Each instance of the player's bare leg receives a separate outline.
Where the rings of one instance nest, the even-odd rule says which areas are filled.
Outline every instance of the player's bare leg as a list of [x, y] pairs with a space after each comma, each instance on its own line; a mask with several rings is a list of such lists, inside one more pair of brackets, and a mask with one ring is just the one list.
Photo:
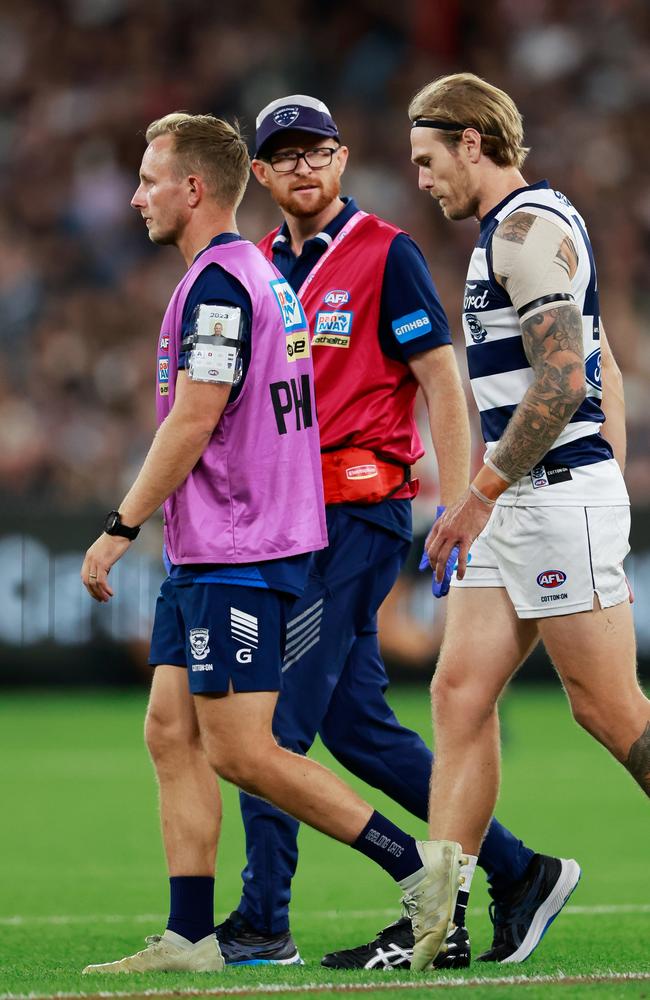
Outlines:
[[[464, 882], [458, 894], [460, 913], [467, 905], [474, 861], [498, 795], [500, 752], [496, 703], [503, 687], [538, 641], [537, 620], [519, 620], [504, 588], [451, 588], [445, 642], [433, 686], [437, 744], [431, 795], [430, 828], [434, 837], [455, 836], [470, 857], [470, 864], [461, 871]], [[480, 957], [485, 961], [523, 962], [537, 946], [550, 922], [555, 918], [575, 888], [580, 876], [580, 867], [574, 860], [535, 855], [524, 877], [508, 893], [495, 900], [494, 937], [491, 948]]]
[[208, 758], [218, 774], [252, 794], [265, 798], [291, 815], [336, 839], [352, 846], [382, 866], [404, 889], [403, 903], [411, 917], [416, 938], [412, 969], [422, 969], [435, 959], [450, 930], [460, 878], [461, 850], [458, 842], [416, 842], [377, 813], [334, 774], [315, 762], [278, 746], [272, 734], [272, 722], [277, 696], [276, 692], [230, 693], [220, 696], [197, 695], [195, 700], [203, 744]]
[[214, 877], [217, 847], [221, 818], [221, 803], [218, 782], [203, 750], [193, 700], [189, 691], [186, 670], [175, 666], [158, 665], [154, 673], [145, 727], [145, 739], [155, 767], [159, 785], [161, 826], [170, 877], [170, 917], [164, 934], [147, 937], [144, 950], [118, 961], [86, 966], [84, 974], [117, 974], [159, 971], [221, 972], [225, 963], [214, 932]]
[[334, 774], [311, 759], [293, 753], [279, 746], [272, 735], [272, 720], [278, 692], [232, 692], [223, 696], [195, 696], [195, 703], [206, 756], [218, 774], [252, 794], [266, 798], [288, 813], [342, 842], [351, 844], [370, 819], [374, 810]]
[[430, 808], [430, 834], [432, 838], [458, 840], [466, 853], [477, 855], [497, 799], [500, 773], [500, 752], [497, 701], [502, 689], [538, 640], [536, 622], [519, 620], [504, 588], [452, 588], [449, 595], [445, 636], [432, 686], [432, 699], [436, 752], [432, 776]]
[[217, 845], [221, 820], [221, 802], [217, 778], [203, 750], [193, 699], [189, 691], [186, 670], [173, 666], [161, 665], [155, 668], [145, 726], [145, 739], [155, 767], [159, 786], [161, 826], [170, 876], [214, 876]]
[[640, 689], [636, 674], [636, 651], [631, 606], [627, 602], [602, 610], [596, 598], [593, 611], [539, 620], [540, 632], [545, 645], [565, 686], [575, 719], [608, 749], [627, 769], [645, 792], [650, 796], [650, 702]]

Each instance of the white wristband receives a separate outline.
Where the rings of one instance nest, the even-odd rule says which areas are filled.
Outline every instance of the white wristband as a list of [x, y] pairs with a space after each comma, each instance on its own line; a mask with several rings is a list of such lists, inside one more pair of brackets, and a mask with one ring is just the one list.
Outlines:
[[511, 477], [507, 476], [500, 468], [496, 466], [492, 460], [489, 457], [484, 459], [484, 464], [490, 468], [494, 472], [502, 479], [506, 482], [511, 484], [515, 481]]
[[495, 505], [495, 501], [492, 500], [485, 496], [472, 482], [469, 487], [469, 491], [486, 504], [490, 506], [490, 507]]

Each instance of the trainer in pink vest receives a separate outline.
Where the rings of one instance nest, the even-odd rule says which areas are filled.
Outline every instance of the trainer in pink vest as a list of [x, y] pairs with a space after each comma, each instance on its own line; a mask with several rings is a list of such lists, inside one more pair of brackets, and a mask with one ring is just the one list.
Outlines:
[[246, 563], [281, 558], [324, 548], [327, 544], [319, 442], [308, 334], [304, 314], [296, 294], [254, 245], [244, 240], [208, 248], [190, 267], [173, 294], [163, 320], [158, 348], [158, 373], [157, 416], [160, 425], [170, 411], [174, 401], [184, 302], [195, 280], [206, 267], [215, 262], [242, 283], [252, 302], [252, 353], [244, 385], [237, 399], [226, 407], [205, 451], [183, 484], [164, 503], [164, 539], [171, 563]]

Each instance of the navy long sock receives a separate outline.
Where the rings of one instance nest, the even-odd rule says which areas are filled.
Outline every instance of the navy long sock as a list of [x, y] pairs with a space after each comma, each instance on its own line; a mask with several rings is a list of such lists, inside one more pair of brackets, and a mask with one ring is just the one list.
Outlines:
[[170, 876], [170, 912], [167, 928], [194, 943], [214, 932], [214, 877], [200, 876]]
[[364, 828], [351, 846], [381, 866], [396, 881], [400, 881], [422, 868], [424, 863], [417, 849], [415, 839], [396, 826], [388, 819], [375, 811]]
[[479, 864], [485, 871], [488, 881], [492, 887], [498, 891], [506, 888], [523, 877], [534, 855], [534, 851], [529, 848], [506, 828], [493, 818], [483, 842], [479, 856]]

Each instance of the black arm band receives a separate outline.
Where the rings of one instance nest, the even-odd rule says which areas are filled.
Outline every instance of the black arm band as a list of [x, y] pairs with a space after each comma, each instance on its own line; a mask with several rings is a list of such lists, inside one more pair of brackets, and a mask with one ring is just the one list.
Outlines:
[[533, 300], [517, 310], [518, 316], [521, 317], [525, 314], [550, 304], [575, 301], [573, 295], [569, 293], [555, 293]]

